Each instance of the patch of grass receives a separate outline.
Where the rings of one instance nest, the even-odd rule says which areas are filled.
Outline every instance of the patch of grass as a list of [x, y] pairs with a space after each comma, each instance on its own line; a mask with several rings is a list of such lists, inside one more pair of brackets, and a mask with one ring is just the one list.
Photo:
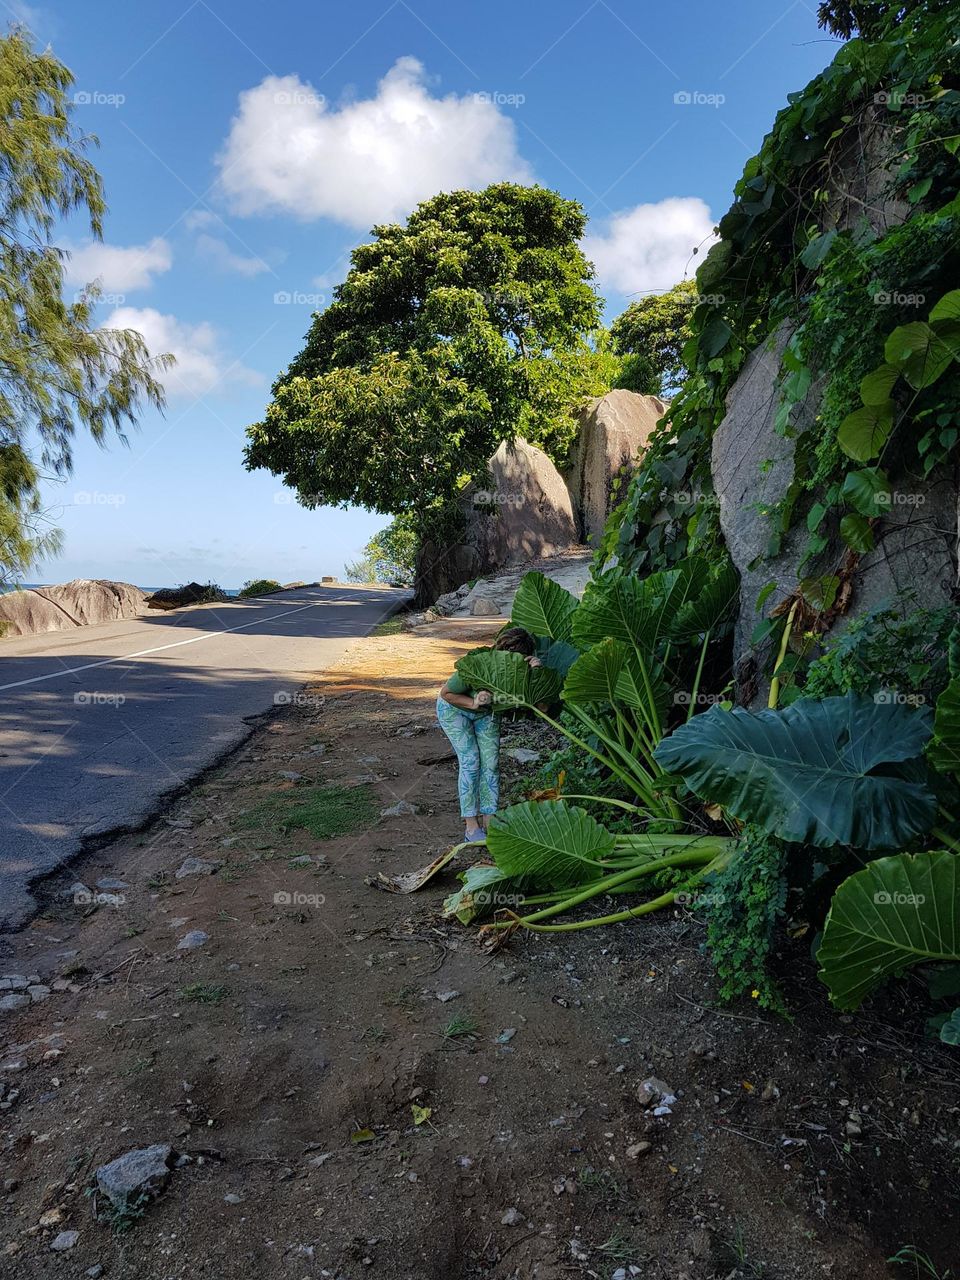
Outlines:
[[136, 1075], [151, 1068], [155, 1060], [156, 1054], [151, 1052], [148, 1057], [135, 1059], [131, 1064], [120, 1072], [121, 1077], [126, 1077]]
[[166, 886], [169, 879], [168, 873], [162, 870], [157, 872], [148, 879], [147, 884], [150, 889], [158, 889]]
[[385, 994], [382, 998], [380, 1003], [385, 1006], [399, 1008], [409, 1011], [416, 1002], [419, 988], [412, 985], [404, 985], [395, 991]]
[[378, 624], [373, 630], [372, 634], [375, 636], [384, 636], [393, 635], [403, 632], [403, 628], [402, 615], [398, 614]]
[[754, 1280], [764, 1280], [765, 1273], [762, 1264], [755, 1262], [750, 1256], [742, 1225], [737, 1223], [730, 1237], [720, 1242], [721, 1261], [724, 1268], [732, 1264], [739, 1273]]
[[953, 1273], [950, 1269], [942, 1273], [938, 1270], [928, 1255], [913, 1244], [903, 1246], [895, 1255], [887, 1259], [888, 1263], [901, 1267], [910, 1267], [916, 1280], [951, 1280]]
[[578, 1171], [578, 1183], [581, 1189], [594, 1194], [607, 1203], [626, 1203], [630, 1198], [623, 1186], [609, 1170], [596, 1170], [591, 1167], [584, 1167]]
[[384, 1024], [368, 1026], [359, 1037], [362, 1042], [370, 1042], [378, 1044], [384, 1043], [391, 1038], [391, 1032]]
[[635, 1261], [639, 1252], [636, 1245], [628, 1239], [615, 1232], [605, 1242], [598, 1246], [598, 1251], [615, 1261], [626, 1262]]
[[327, 839], [356, 833], [372, 826], [380, 815], [373, 792], [368, 786], [349, 787], [332, 784], [278, 793], [252, 806], [235, 819], [237, 825], [246, 828], [271, 827], [284, 834], [293, 829], [304, 829], [317, 839]]
[[472, 1037], [479, 1031], [479, 1025], [475, 1017], [467, 1011], [453, 1016], [441, 1031], [442, 1038], [449, 1040]]
[[195, 983], [179, 990], [178, 994], [181, 999], [187, 1002], [194, 1003], [215, 1004], [223, 1000], [227, 993], [227, 989], [224, 985]]

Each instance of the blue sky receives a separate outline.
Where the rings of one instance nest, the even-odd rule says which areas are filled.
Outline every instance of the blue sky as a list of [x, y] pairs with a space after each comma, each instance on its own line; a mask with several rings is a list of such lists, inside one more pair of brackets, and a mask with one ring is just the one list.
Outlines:
[[90, 247], [82, 226], [65, 226], [60, 242], [72, 250], [69, 289], [97, 277], [105, 290], [101, 321], [141, 329], [153, 349], [177, 353], [165, 416], [147, 411], [127, 448], [78, 439], [73, 477], [47, 492], [52, 517], [66, 532], [65, 552], [33, 575], [44, 582], [79, 576], [120, 578], [146, 585], [213, 579], [230, 588], [255, 575], [292, 580], [339, 572], [386, 519], [362, 510], [302, 511], [271, 475], [242, 468], [243, 429], [262, 415], [272, 380], [298, 350], [311, 317], [344, 274], [346, 256], [375, 222], [402, 218], [417, 201], [440, 190], [509, 178], [540, 182], [582, 202], [591, 215], [586, 249], [597, 265], [609, 322], [638, 291], [665, 289], [694, 268], [689, 255], [730, 203], [732, 186], [781, 106], [831, 59], [837, 45], [816, 27], [814, 0], [691, 0], [675, 6], [624, 0], [452, 3], [447, 0], [272, 0], [156, 0], [148, 6], [115, 0], [27, 5], [0, 2], [10, 18], [19, 17], [75, 72], [76, 122], [101, 140], [95, 158], [105, 180], [109, 209], [103, 245]]

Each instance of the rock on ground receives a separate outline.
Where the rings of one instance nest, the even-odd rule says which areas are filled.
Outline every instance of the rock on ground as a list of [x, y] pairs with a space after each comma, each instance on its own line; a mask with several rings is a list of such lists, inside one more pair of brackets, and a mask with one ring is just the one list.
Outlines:
[[96, 1181], [99, 1192], [106, 1197], [117, 1210], [124, 1211], [143, 1197], [154, 1198], [162, 1192], [169, 1180], [172, 1149], [169, 1144], [155, 1144], [148, 1147], [130, 1151], [96, 1170]]
[[146, 611], [147, 595], [133, 584], [103, 580], [76, 579], [67, 583], [10, 592], [0, 595], [0, 633], [8, 637], [34, 635], [137, 616]]

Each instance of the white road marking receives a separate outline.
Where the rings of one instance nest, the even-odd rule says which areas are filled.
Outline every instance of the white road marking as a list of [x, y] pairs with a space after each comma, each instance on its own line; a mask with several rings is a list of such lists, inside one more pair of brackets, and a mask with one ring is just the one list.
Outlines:
[[[215, 632], [206, 632], [191, 638], [148, 649], [97, 661], [73, 668], [66, 668], [43, 675], [0, 685], [0, 692], [79, 673], [92, 669], [114, 664], [199, 642], [204, 639], [226, 635], [263, 622], [264, 618], [258, 618], [249, 622]], [[321, 604], [340, 603], [332, 601], [316, 601], [309, 604], [277, 614], [270, 614], [271, 621], [315, 607]]]

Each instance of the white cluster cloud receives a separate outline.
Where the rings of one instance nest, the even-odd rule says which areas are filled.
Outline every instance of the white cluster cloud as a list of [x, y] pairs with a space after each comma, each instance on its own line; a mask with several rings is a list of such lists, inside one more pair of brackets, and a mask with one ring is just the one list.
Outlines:
[[223, 353], [215, 330], [209, 323], [189, 324], [151, 308], [141, 309], [123, 306], [115, 309], [103, 324], [107, 329], [132, 329], [142, 333], [151, 356], [169, 353], [176, 357], [176, 364], [161, 376], [169, 396], [199, 397], [215, 391], [228, 389], [231, 383], [258, 385], [263, 381], [258, 373], [236, 362], [231, 362]]
[[413, 57], [401, 57], [380, 81], [375, 96], [333, 108], [297, 75], [271, 76], [240, 95], [239, 108], [219, 157], [220, 185], [235, 211], [245, 215], [283, 211], [304, 220], [328, 217], [364, 231], [374, 223], [402, 218], [420, 201], [444, 189], [478, 188], [499, 180], [531, 181], [531, 172], [517, 150], [515, 125], [485, 93], [431, 97], [422, 64]]
[[[669, 197], [655, 203], [642, 204], [612, 215], [599, 232], [584, 236], [583, 251], [595, 264], [601, 288], [625, 294], [667, 290], [687, 275], [691, 275], [712, 241], [715, 222], [706, 203], [698, 197]], [[700, 246], [700, 254], [691, 260], [693, 249]]]
[[149, 286], [155, 276], [168, 271], [172, 264], [172, 254], [168, 241], [158, 237], [143, 245], [121, 246], [94, 241], [78, 246], [67, 246], [70, 256], [64, 263], [64, 276], [67, 284], [80, 288], [95, 281], [99, 282], [103, 292], [109, 294], [124, 293]]
[[223, 239], [202, 232], [196, 238], [195, 244], [198, 253], [220, 270], [250, 278], [270, 270], [269, 264], [259, 257], [240, 254], [233, 251]]

